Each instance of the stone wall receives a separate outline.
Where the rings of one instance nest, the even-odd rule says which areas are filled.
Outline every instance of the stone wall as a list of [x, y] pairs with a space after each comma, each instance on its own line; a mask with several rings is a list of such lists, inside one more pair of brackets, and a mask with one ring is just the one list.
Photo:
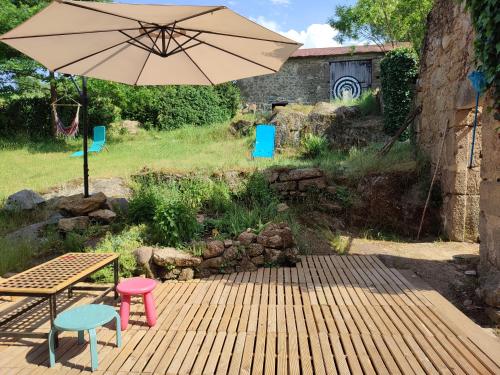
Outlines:
[[[475, 69], [474, 62], [473, 42], [474, 36], [470, 18], [461, 4], [451, 0], [437, 0], [428, 18], [428, 29], [424, 44], [420, 73], [417, 85], [416, 105], [422, 105], [422, 112], [416, 122], [417, 141], [421, 148], [430, 158], [434, 170], [440, 157], [439, 180], [443, 195], [442, 218], [445, 233], [449, 239], [459, 241], [470, 240], [475, 242], [478, 238], [480, 169], [481, 159], [481, 126], [477, 128], [476, 144], [474, 156], [474, 168], [468, 169], [468, 163], [471, 147], [475, 100], [475, 94], [466, 75]], [[442, 136], [446, 136], [442, 153], [440, 158]]]
[[480, 186], [480, 221], [479, 228], [481, 240], [480, 249], [481, 260], [480, 263], [480, 272], [482, 288], [482, 294], [486, 303], [500, 309], [500, 120], [499, 122], [500, 113], [496, 112], [497, 117], [495, 120], [495, 112], [492, 108], [494, 103], [490, 91], [485, 99], [485, 108], [489, 108], [484, 112], [482, 127], [482, 154], [481, 176], [482, 180]]
[[249, 78], [238, 81], [243, 100], [247, 103], [255, 103], [262, 110], [271, 110], [271, 102], [286, 101], [293, 103], [314, 104], [318, 102], [330, 100], [330, 62], [353, 60], [372, 60], [372, 88], [380, 88], [380, 63], [383, 53], [377, 53], [357, 54], [352, 55], [299, 57], [291, 58], [285, 63], [279, 72], [274, 74]]

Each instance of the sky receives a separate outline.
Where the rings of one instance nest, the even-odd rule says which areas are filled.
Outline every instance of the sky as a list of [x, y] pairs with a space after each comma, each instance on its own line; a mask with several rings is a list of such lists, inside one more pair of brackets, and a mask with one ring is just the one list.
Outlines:
[[158, 3], [185, 5], [225, 5], [240, 14], [272, 30], [280, 33], [296, 41], [304, 44], [303, 48], [313, 48], [337, 46], [341, 45], [333, 39], [337, 32], [329, 26], [327, 22], [329, 17], [333, 15], [336, 5], [354, 5], [355, 0], [251, 0], [135, 0], [114, 0], [118, 2], [141, 3], [149, 4]]

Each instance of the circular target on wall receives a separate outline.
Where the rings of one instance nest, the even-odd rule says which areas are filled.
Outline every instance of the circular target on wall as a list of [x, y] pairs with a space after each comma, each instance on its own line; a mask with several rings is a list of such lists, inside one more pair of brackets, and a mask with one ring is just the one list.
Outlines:
[[355, 78], [351, 76], [343, 76], [336, 80], [333, 86], [332, 91], [333, 97], [336, 99], [348, 98], [352, 98], [357, 99], [361, 94], [361, 86], [359, 81]]

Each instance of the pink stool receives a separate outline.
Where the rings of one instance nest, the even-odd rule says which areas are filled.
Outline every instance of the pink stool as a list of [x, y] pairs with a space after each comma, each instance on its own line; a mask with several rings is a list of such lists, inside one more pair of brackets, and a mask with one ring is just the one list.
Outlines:
[[125, 330], [127, 328], [128, 324], [130, 308], [131, 295], [143, 295], [143, 300], [146, 314], [147, 322], [150, 327], [155, 325], [157, 319], [155, 305], [152, 292], [156, 285], [156, 281], [155, 280], [139, 277], [122, 280], [117, 286], [117, 290], [121, 296], [120, 314], [121, 324], [121, 330]]

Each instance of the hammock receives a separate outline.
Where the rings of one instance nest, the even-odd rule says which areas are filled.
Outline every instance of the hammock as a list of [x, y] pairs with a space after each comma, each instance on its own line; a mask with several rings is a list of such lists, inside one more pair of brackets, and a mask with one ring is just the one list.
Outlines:
[[[74, 137], [78, 134], [79, 128], [79, 113], [81, 104], [72, 99], [76, 104], [57, 104], [57, 101], [52, 104], [52, 109], [56, 125], [56, 131], [57, 135], [62, 135], [68, 137]], [[64, 125], [59, 117], [57, 110], [57, 106], [76, 106], [77, 110], [74, 118], [71, 123], [68, 127], [64, 126]]]

